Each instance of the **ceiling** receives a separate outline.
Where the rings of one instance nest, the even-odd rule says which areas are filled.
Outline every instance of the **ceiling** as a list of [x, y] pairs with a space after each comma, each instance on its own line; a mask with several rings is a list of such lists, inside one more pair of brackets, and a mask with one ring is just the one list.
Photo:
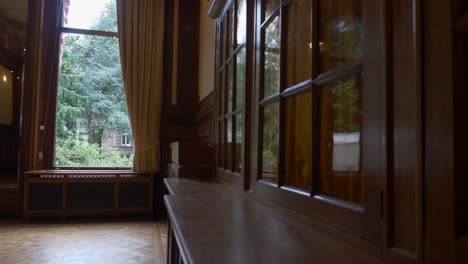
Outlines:
[[27, 19], [27, 12], [28, 0], [9, 0], [3, 1], [4, 0], [0, 1], [0, 8], [3, 12], [1, 13], [4, 13], [9, 16], [9, 18], [25, 23]]
[[26, 46], [27, 10], [28, 0], [0, 0], [0, 64], [4, 65], [10, 64], [9, 61], [16, 60], [15, 58], [19, 58], [23, 57], [23, 51]]

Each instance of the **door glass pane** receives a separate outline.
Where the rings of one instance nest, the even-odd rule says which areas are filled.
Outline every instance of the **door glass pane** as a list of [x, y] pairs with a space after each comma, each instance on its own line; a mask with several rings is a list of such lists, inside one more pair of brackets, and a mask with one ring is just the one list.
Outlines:
[[349, 0], [345, 1], [337, 0], [321, 0], [319, 4], [320, 8], [319, 12], [320, 16], [319, 30], [320, 48], [320, 71], [325, 72], [338, 67], [358, 61], [362, 58], [363, 52], [363, 38], [362, 15], [362, 0]]
[[280, 0], [264, 0], [262, 1], [263, 17], [264, 19], [261, 21], [267, 20], [279, 6], [280, 2]]
[[232, 60], [227, 66], [227, 89], [227, 109], [228, 113], [233, 111], [233, 67]]
[[362, 181], [361, 129], [362, 112], [360, 99], [361, 82], [359, 76], [353, 76], [329, 84], [322, 87], [320, 91], [321, 97], [321, 120], [320, 147], [321, 158], [320, 167], [320, 193], [329, 196], [357, 203], [362, 201]]
[[263, 114], [262, 137], [262, 158], [261, 156], [262, 164], [262, 173], [261, 178], [265, 180], [276, 182], [278, 181], [278, 173], [279, 151], [279, 103], [274, 103], [264, 107]]
[[312, 59], [312, 42], [311, 9], [311, 1], [307, 0], [296, 0], [289, 4], [286, 13], [286, 49], [287, 56], [286, 57], [286, 87], [290, 87], [303, 81], [311, 79]]
[[237, 14], [237, 43], [240, 44], [246, 43], [246, 28], [247, 20], [247, 7], [246, 0], [238, 0], [237, 3], [238, 3]]
[[237, 54], [236, 73], [236, 109], [240, 109], [243, 107], [243, 103], [244, 99], [243, 99], [246, 82], [245, 76], [246, 72], [246, 48], [242, 48], [242, 50]]
[[280, 71], [280, 26], [279, 19], [277, 16], [273, 21], [264, 31], [265, 46], [264, 55], [264, 97], [267, 97], [278, 92], [279, 91]]
[[285, 185], [294, 187], [309, 191], [311, 186], [311, 153], [312, 123], [312, 103], [311, 92], [309, 91], [286, 99], [286, 108], [285, 147]]
[[233, 168], [233, 139], [232, 134], [233, 122], [232, 118], [229, 118], [227, 121], [227, 132], [226, 130], [227, 136], [227, 156], [226, 154], [227, 160], [227, 169], [232, 170]]
[[236, 119], [235, 138], [235, 172], [241, 173], [242, 171], [242, 163], [243, 153], [242, 149], [243, 139], [243, 128], [244, 130], [243, 121], [243, 114], [241, 113], [237, 115], [236, 114], [235, 121]]

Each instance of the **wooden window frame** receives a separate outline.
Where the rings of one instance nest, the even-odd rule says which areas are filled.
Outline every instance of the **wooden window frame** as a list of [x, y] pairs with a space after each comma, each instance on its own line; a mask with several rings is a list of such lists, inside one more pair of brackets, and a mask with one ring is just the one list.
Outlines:
[[[47, 130], [45, 137], [52, 136], [51, 144], [50, 149], [51, 147], [50, 160], [48, 163], [51, 163], [46, 166], [57, 170], [128, 170], [133, 168], [131, 167], [115, 167], [107, 166], [103, 167], [85, 166], [56, 166], [55, 161], [55, 157], [56, 149], [55, 151], [56, 133], [56, 123], [58, 99], [58, 91], [59, 69], [60, 65], [59, 60], [59, 56], [57, 56], [57, 60], [55, 62], [56, 74], [51, 87], [51, 94], [53, 94], [53, 100], [50, 101], [54, 103], [54, 110], [49, 116], [53, 125], [53, 129]], [[67, 33], [81, 35], [87, 35], [103, 37], [108, 37], [119, 38], [118, 31], [116, 32], [97, 30], [66, 27], [61, 24], [57, 28], [57, 33], [59, 41], [61, 35]], [[59, 17], [59, 21], [63, 21], [63, 14], [64, 10], [61, 10]]]
[[[217, 174], [225, 177], [234, 178], [241, 182], [246, 180], [241, 178], [246, 175], [246, 148], [248, 139], [247, 126], [248, 116], [249, 112], [248, 107], [248, 96], [247, 92], [249, 87], [248, 74], [249, 63], [248, 48], [250, 40], [249, 33], [249, 22], [246, 21], [246, 43], [238, 43], [237, 34], [239, 0], [228, 0], [224, 4], [220, 13], [221, 15], [216, 18], [216, 47], [215, 94], [216, 108], [215, 127], [216, 165]], [[245, 61], [246, 68], [245, 77], [245, 83], [242, 101], [244, 102], [242, 106], [238, 106], [236, 103], [238, 88], [236, 84], [237, 76], [237, 55], [245, 50]], [[243, 122], [242, 136], [243, 142], [241, 147], [242, 157], [240, 162], [242, 167], [240, 172], [236, 171], [236, 140], [235, 136], [237, 132], [236, 121], [239, 116], [242, 116]], [[227, 131], [229, 119], [232, 123], [230, 133], [232, 138], [231, 158], [231, 168], [227, 167], [228, 162]], [[229, 73], [228, 70], [232, 72], [231, 84], [232, 88], [231, 109], [228, 109], [228, 77]], [[228, 17], [231, 9], [234, 14], [234, 19], [230, 25]], [[230, 33], [232, 34], [232, 50], [228, 50], [231, 46], [228, 42]], [[250, 11], [247, 6], [247, 20], [249, 20]], [[220, 129], [224, 133], [220, 136]], [[242, 183], [246, 189], [248, 185]], [[250, 1], [246, 1], [248, 7]], [[230, 27], [232, 32], [228, 32]], [[219, 128], [221, 124], [224, 128]], [[224, 142], [222, 146], [220, 142]], [[222, 156], [223, 160], [219, 160]]]
[[[311, 79], [290, 87], [284, 87], [285, 66], [285, 24], [282, 20], [285, 8], [294, 1], [286, 0], [280, 1], [279, 6], [269, 18], [263, 19], [262, 0], [256, 0], [255, 13], [255, 66], [255, 80], [253, 116], [253, 127], [252, 166], [250, 183], [254, 192], [261, 196], [313, 218], [319, 221], [333, 226], [365, 240], [363, 247], [382, 241], [383, 208], [385, 189], [386, 163], [385, 156], [386, 114], [385, 55], [381, 51], [385, 46], [385, 18], [381, 13], [376, 12], [379, 16], [373, 15], [372, 11], [377, 11], [385, 10], [383, 1], [363, 0], [363, 19], [365, 54], [362, 61], [320, 74], [318, 72], [318, 48], [319, 38], [318, 34], [319, 0], [312, 0], [312, 39], [314, 50], [312, 57], [313, 62]], [[319, 87], [335, 80], [344, 78], [361, 72], [363, 87], [379, 87], [375, 89], [364, 88], [361, 92], [364, 99], [363, 106], [367, 113], [363, 118], [361, 136], [362, 140], [363, 180], [363, 202], [359, 205], [319, 194], [312, 188], [309, 194], [292, 188], [282, 186], [284, 182], [280, 176], [276, 185], [259, 179], [261, 164], [261, 141], [262, 107], [272, 103], [279, 102], [280, 106], [279, 164], [278, 173], [284, 175], [285, 160], [284, 155], [285, 144], [284, 133], [285, 115], [284, 103], [285, 99], [308, 90], [312, 90], [313, 106], [319, 106]], [[280, 85], [278, 93], [262, 99], [263, 79], [264, 43], [262, 31], [277, 16], [279, 17], [281, 41], [280, 52]], [[318, 126], [313, 126], [312, 155], [313, 163], [318, 164], [319, 152]], [[312, 124], [317, 124], [320, 117], [316, 109], [313, 113]], [[312, 169], [312, 181], [318, 176], [318, 166]]]

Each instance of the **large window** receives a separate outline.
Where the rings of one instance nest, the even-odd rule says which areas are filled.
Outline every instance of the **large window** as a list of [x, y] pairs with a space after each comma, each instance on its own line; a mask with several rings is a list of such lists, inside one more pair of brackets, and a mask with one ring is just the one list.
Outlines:
[[370, 219], [377, 223], [379, 199], [383, 199], [375, 176], [370, 176], [372, 169], [366, 173], [366, 168], [374, 168], [381, 157], [381, 141], [373, 137], [364, 137], [370, 134], [366, 129], [374, 129], [373, 133], [383, 133], [380, 126], [385, 118], [380, 112], [382, 87], [367, 85], [371, 80], [379, 79], [378, 75], [366, 74], [366, 70], [377, 65], [366, 64], [365, 45], [370, 43], [374, 47], [376, 43], [366, 42], [366, 33], [364, 0], [263, 0], [257, 2], [259, 7], [256, 24], [256, 61], [257, 73], [255, 91], [255, 137], [256, 161], [255, 189], [278, 201], [323, 221], [368, 239], [377, 239], [379, 232], [362, 233], [362, 226]]
[[[62, 17], [60, 64], [58, 88], [58, 99], [56, 123], [55, 158], [55, 166], [62, 167], [70, 166], [79, 167], [131, 167], [133, 158], [132, 139], [122, 82], [119, 48], [116, 6], [116, 0], [65, 0]], [[122, 142], [116, 145], [115, 138]]]
[[362, 198], [361, 141], [361, 63], [363, 51], [362, 10], [361, 1], [319, 1], [317, 29], [313, 30], [312, 15], [312, 1], [296, 0], [292, 1], [263, 1], [263, 9], [261, 31], [262, 50], [261, 57], [261, 84], [259, 96], [260, 118], [260, 151], [261, 169], [260, 178], [279, 186], [284, 186], [305, 193], [313, 192], [359, 204]]
[[235, 174], [243, 174], [244, 132], [244, 123], [245, 113], [244, 98], [246, 86], [246, 44], [247, 0], [230, 1], [231, 2], [221, 19], [218, 19], [218, 68], [217, 103], [218, 109], [217, 113], [218, 143], [218, 153], [217, 164], [219, 168]]

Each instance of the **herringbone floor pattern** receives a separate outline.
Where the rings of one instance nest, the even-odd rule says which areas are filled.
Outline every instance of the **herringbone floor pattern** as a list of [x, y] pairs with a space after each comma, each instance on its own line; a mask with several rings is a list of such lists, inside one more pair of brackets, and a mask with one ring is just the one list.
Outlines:
[[0, 264], [51, 264], [55, 263], [66, 264], [103, 264], [160, 263], [164, 263], [166, 247], [167, 229], [165, 222], [155, 222], [151, 220], [146, 221], [129, 221], [77, 222], [36, 223], [16, 222], [0, 222]]

